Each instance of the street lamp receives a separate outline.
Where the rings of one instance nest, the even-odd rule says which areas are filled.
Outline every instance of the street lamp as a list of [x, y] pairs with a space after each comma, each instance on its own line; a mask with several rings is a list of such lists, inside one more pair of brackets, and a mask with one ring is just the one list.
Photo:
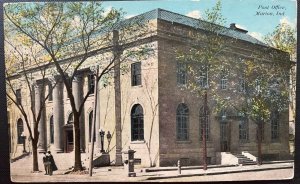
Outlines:
[[104, 132], [101, 128], [101, 130], [99, 130], [101, 141], [101, 148], [100, 152], [102, 153], [106, 152], [104, 150], [104, 140], [105, 130]]
[[21, 136], [23, 145], [23, 153], [26, 153], [25, 144], [26, 137], [24, 133], [24, 131], [23, 131], [20, 136]]
[[109, 148], [112, 137], [111, 133], [110, 132], [109, 130], [107, 133], [108, 149], [108, 153], [109, 152]]

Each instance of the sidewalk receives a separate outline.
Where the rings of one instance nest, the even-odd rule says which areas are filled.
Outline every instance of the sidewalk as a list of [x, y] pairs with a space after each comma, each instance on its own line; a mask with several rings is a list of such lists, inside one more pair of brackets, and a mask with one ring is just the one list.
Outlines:
[[198, 176], [209, 175], [218, 175], [223, 174], [240, 173], [244, 172], [261, 171], [269, 170], [282, 169], [289, 169], [293, 168], [294, 163], [273, 163], [269, 164], [265, 164], [260, 166], [255, 165], [243, 166], [239, 166], [221, 167], [209, 168], [205, 171], [202, 169], [196, 169], [190, 170], [192, 169], [185, 170], [181, 170], [181, 174], [178, 173], [178, 171], [167, 171], [151, 172], [151, 174], [157, 174], [157, 176], [151, 176], [146, 180], [155, 180], [171, 178], [186, 177]]
[[[294, 163], [289, 162], [287, 163], [276, 163], [266, 164], [259, 166], [255, 165], [243, 166], [234, 166], [230, 165], [229, 167], [220, 166], [212, 166], [208, 167], [208, 170], [204, 171], [201, 166], [186, 167], [182, 170], [180, 176], [177, 171], [175, 167], [159, 168], [135, 168], [136, 177], [128, 177], [123, 168], [123, 166], [116, 167], [114, 166], [109, 167], [93, 168], [93, 176], [91, 177], [87, 174], [80, 175], [78, 174], [64, 174], [67, 170], [59, 170], [54, 172], [53, 176], [44, 175], [44, 171], [40, 165], [40, 168], [43, 172], [35, 173], [31, 173], [28, 165], [24, 165], [24, 167], [20, 168], [15, 168], [16, 164], [12, 164], [12, 181], [17, 182], [75, 182], [109, 181], [111, 182], [122, 181], [130, 182], [153, 181], [157, 181], [165, 179], [173, 179], [184, 177], [191, 177], [189, 178], [210, 175], [221, 176], [225, 174], [253, 172], [274, 170], [285, 169], [289, 169], [288, 173], [291, 172], [291, 174], [286, 177], [292, 176], [293, 168]], [[257, 178], [251, 178], [254, 180]]]

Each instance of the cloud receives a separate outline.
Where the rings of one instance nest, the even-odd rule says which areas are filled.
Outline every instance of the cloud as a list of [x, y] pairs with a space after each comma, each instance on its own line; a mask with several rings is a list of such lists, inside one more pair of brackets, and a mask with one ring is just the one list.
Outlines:
[[236, 28], [237, 27], [241, 29], [247, 30], [246, 26], [240, 25], [241, 24], [236, 24]]
[[127, 15], [123, 18], [128, 19], [132, 17], [137, 16], [134, 14], [129, 14], [131, 15]]
[[190, 12], [185, 15], [193, 18], [201, 18], [201, 12], [198, 10], [194, 10]]
[[248, 34], [257, 39], [258, 39], [258, 40], [263, 42], [263, 34], [258, 32], [249, 32]]

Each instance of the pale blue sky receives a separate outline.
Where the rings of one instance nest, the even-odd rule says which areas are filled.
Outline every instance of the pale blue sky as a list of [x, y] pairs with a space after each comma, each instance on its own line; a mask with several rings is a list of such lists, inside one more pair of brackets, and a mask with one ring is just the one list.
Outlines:
[[[226, 24], [229, 26], [230, 23], [235, 23], [248, 30], [251, 35], [257, 38], [260, 38], [266, 34], [273, 31], [276, 26], [281, 22], [286, 22], [292, 25], [292, 26], [296, 26], [296, 20], [297, 10], [296, 0], [222, 0], [222, 13], [226, 20]], [[214, 6], [217, 0], [159, 0], [155, 1], [107, 1], [103, 3], [103, 6], [107, 8], [113, 7], [118, 9], [121, 8], [127, 13], [127, 17], [130, 17], [136, 15], [158, 8], [164, 9], [181, 14], [186, 15], [195, 16], [193, 17], [203, 16], [205, 10]], [[274, 13], [271, 15], [256, 15], [259, 10], [262, 13], [268, 12], [269, 13]], [[272, 6], [277, 9], [278, 5], [284, 8], [280, 10], [272, 9]], [[285, 14], [283, 15], [277, 15], [277, 11]], [[263, 9], [260, 7], [267, 8], [268, 5], [268, 9]]]

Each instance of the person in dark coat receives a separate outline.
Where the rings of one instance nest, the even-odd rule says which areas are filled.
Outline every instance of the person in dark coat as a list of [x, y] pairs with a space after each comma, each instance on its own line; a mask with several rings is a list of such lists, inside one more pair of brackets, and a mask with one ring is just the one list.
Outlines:
[[47, 157], [46, 153], [45, 151], [43, 158], [43, 162], [45, 170], [45, 175], [46, 175], [50, 174], [47, 172], [49, 171], [48, 168], [48, 155]]
[[48, 156], [50, 163], [50, 175], [52, 175], [53, 171], [59, 170], [58, 169], [55, 163], [53, 156], [52, 156], [50, 151], [48, 151]]

